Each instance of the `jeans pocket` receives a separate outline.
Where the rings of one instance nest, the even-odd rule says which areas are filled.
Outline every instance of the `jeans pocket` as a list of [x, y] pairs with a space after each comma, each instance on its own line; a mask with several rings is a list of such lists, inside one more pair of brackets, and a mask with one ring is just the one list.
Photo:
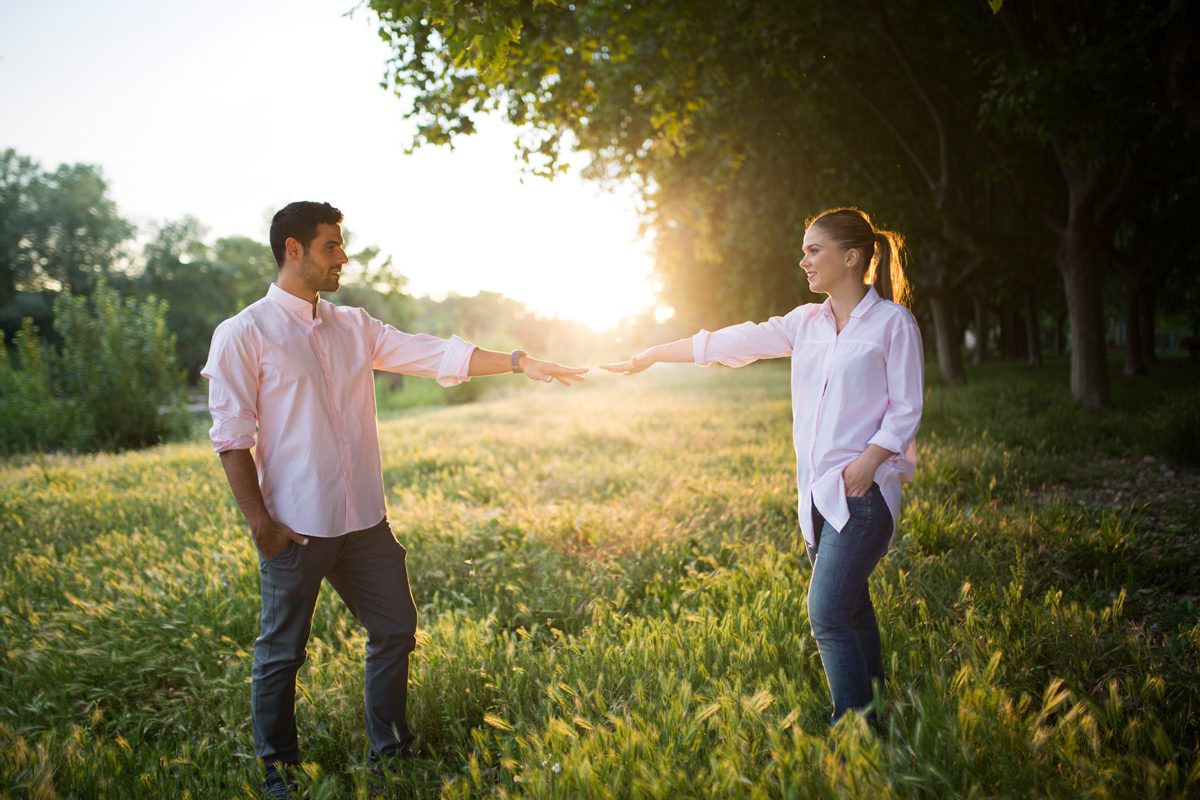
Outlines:
[[269, 558], [264, 555], [259, 550], [260, 560], [260, 569], [265, 569], [269, 565], [275, 566], [289, 558], [298, 546], [295, 541], [289, 539], [284, 548], [274, 555]]
[[875, 513], [875, 497], [878, 492], [878, 486], [873, 484], [866, 494], [859, 496], [847, 496], [846, 501], [850, 519], [845, 529], [864, 530], [869, 527]]

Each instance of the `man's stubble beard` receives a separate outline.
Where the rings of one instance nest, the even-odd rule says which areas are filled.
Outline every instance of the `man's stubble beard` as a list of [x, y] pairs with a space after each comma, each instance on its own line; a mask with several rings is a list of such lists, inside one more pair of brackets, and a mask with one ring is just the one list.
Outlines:
[[326, 270], [314, 264], [309, 258], [305, 257], [301, 264], [300, 276], [310, 290], [317, 292], [336, 292], [340, 287], [338, 278], [329, 275]]

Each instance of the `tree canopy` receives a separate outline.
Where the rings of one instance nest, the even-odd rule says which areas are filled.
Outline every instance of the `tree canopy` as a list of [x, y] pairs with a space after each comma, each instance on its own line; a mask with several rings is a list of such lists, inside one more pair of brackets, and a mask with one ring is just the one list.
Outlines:
[[593, 156], [587, 174], [600, 179], [633, 179], [642, 190], [666, 300], [692, 321], [710, 325], [783, 311], [807, 297], [795, 269], [806, 216], [832, 205], [858, 205], [871, 211], [877, 223], [908, 234], [921, 315], [934, 324], [942, 372], [952, 381], [962, 379], [957, 357], [963, 302], [994, 298], [996, 285], [1032, 307], [1057, 266], [1071, 321], [1074, 392], [1091, 408], [1107, 403], [1101, 290], [1121, 215], [1128, 208], [1150, 131], [1175, 143], [1188, 140], [1182, 101], [1171, 101], [1164, 11], [1156, 4], [1103, 2], [1064, 7], [1051, 2], [934, 4], [872, 0], [670, 0], [646, 5], [606, 0], [507, 0], [465, 4], [442, 0], [371, 0], [394, 54], [388, 76], [418, 124], [414, 146], [444, 143], [472, 131], [478, 114], [500, 111], [523, 130], [516, 146], [533, 172], [555, 174], [565, 143]]

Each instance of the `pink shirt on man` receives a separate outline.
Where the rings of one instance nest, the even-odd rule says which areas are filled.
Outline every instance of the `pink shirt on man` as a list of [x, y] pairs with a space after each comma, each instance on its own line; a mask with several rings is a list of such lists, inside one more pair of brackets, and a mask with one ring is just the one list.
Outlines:
[[760, 359], [791, 357], [793, 428], [799, 495], [799, 520], [806, 542], [813, 545], [812, 505], [839, 531], [850, 521], [841, 471], [872, 443], [896, 453], [879, 467], [874, 477], [893, 517], [893, 536], [899, 516], [902, 483], [912, 479], [916, 459], [914, 442], [920, 422], [923, 402], [923, 351], [919, 328], [908, 309], [881, 298], [870, 286], [839, 335], [829, 301], [805, 305], [762, 323], [747, 322], [712, 332], [702, 330], [692, 338], [695, 363], [706, 366], [716, 361], [736, 368]]
[[376, 419], [374, 369], [436, 378], [439, 385], [450, 386], [469, 380], [468, 367], [475, 346], [461, 339], [407, 334], [372, 317], [364, 309], [338, 306], [321, 299], [314, 305], [271, 284], [266, 295], [217, 327], [202, 375], [209, 380], [209, 405], [213, 420], [210, 437], [217, 452], [253, 448], [263, 498], [271, 517], [305, 536], [332, 537], [377, 525], [386, 513]]

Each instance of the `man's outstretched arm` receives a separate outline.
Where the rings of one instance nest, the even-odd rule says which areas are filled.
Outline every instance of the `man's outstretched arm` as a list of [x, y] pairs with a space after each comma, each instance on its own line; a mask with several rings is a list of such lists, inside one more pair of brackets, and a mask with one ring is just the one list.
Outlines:
[[220, 459], [235, 499], [252, 533], [257, 547], [264, 557], [269, 559], [283, 551], [289, 539], [303, 545], [308, 544], [308, 539], [282, 524], [272, 519], [267, 509], [259, 486], [256, 466], [249, 450], [235, 449], [219, 452]]
[[[527, 355], [521, 355], [518, 362], [521, 371], [531, 379], [548, 383], [556, 379], [565, 386], [570, 386], [572, 381], [581, 381], [586, 379], [582, 375], [587, 372], [587, 368], [579, 368], [569, 367], [553, 362], [537, 359]], [[476, 347], [471, 355], [468, 368], [468, 376], [475, 377], [501, 374], [512, 372], [511, 354], [507, 352], [492, 351]]]

